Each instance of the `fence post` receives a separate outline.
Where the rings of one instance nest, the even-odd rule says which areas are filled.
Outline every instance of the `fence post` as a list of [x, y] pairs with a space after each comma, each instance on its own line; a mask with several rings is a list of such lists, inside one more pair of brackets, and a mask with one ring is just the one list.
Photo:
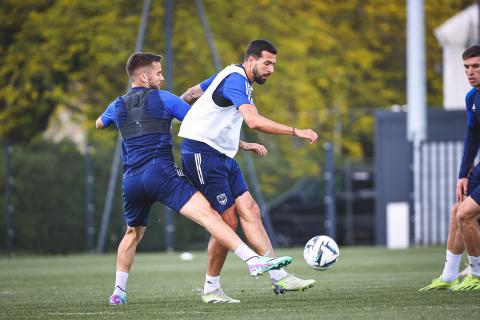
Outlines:
[[14, 211], [13, 198], [13, 178], [11, 165], [11, 161], [13, 150], [13, 146], [6, 142], [5, 145], [5, 165], [6, 187], [6, 194], [7, 216], [7, 252], [10, 257], [13, 257], [13, 242], [14, 238], [13, 215]]
[[334, 186], [335, 182], [334, 169], [334, 151], [333, 144], [329, 142], [324, 144], [325, 154], [325, 168], [324, 179], [326, 183], [326, 194], [324, 200], [326, 207], [326, 214], [325, 227], [327, 235], [334, 239], [335, 239], [336, 235], [336, 212], [335, 203]]
[[86, 224], [87, 250], [90, 254], [94, 252], [94, 241], [93, 239], [95, 230], [93, 224], [94, 203], [93, 202], [93, 187], [94, 177], [92, 171], [92, 165], [91, 156], [92, 148], [87, 142], [85, 153], [85, 167], [86, 189]]
[[345, 231], [346, 229], [345, 236], [345, 244], [350, 245], [354, 244], [353, 211], [353, 201], [354, 197], [352, 187], [352, 163], [348, 159], [344, 167], [345, 194]]
[[[165, 6], [164, 22], [165, 38], [165, 75], [166, 77], [165, 82], [166, 86], [166, 90], [172, 92], [173, 90], [173, 49], [172, 40], [173, 34], [172, 30], [173, 18], [173, 0], [165, 0], [164, 4]], [[169, 252], [174, 251], [174, 233], [175, 229], [173, 215], [174, 215], [173, 210], [165, 206], [165, 251]]]

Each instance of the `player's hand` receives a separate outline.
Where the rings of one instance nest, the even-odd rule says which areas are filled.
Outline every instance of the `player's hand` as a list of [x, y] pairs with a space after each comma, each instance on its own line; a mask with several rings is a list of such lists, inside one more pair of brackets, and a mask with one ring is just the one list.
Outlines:
[[312, 130], [310, 129], [303, 129], [305, 130], [295, 128], [295, 130], [294, 135], [300, 138], [305, 139], [310, 141], [310, 144], [312, 144], [316, 142], [318, 138], [318, 134]]
[[459, 202], [463, 201], [464, 198], [467, 194], [468, 183], [468, 179], [466, 178], [462, 178], [458, 180], [456, 190], [456, 201]]
[[262, 145], [257, 143], [253, 143], [243, 142], [241, 148], [246, 151], [250, 151], [264, 157], [265, 156], [266, 156], [268, 152], [265, 146]]

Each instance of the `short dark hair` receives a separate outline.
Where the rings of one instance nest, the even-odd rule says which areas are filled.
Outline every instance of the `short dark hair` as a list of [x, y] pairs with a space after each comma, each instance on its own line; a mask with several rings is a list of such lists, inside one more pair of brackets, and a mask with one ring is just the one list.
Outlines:
[[266, 51], [271, 53], [273, 54], [277, 54], [277, 50], [273, 44], [266, 40], [258, 39], [260, 40], [255, 40], [251, 42], [249, 44], [245, 53], [245, 61], [251, 56], [255, 57], [257, 59], [262, 56], [262, 51]]
[[126, 66], [126, 71], [129, 77], [132, 78], [136, 70], [143, 67], [149, 66], [154, 62], [159, 62], [162, 60], [162, 56], [160, 55], [150, 53], [146, 52], [135, 52], [128, 58]]
[[479, 57], [480, 55], [480, 45], [473, 45], [465, 50], [462, 55], [463, 60], [473, 57]]

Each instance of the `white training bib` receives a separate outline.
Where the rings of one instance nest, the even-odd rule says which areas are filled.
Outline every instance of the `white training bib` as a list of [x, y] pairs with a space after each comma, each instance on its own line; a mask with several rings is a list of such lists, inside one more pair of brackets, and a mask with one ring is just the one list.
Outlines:
[[234, 72], [239, 73], [247, 79], [244, 69], [235, 65], [230, 65], [218, 73], [210, 85], [200, 98], [195, 102], [185, 117], [180, 127], [179, 136], [185, 138], [202, 142], [207, 144], [218, 151], [232, 158], [236, 155], [239, 145], [241, 128], [243, 121], [242, 115], [234, 105], [223, 107], [218, 106], [214, 101], [212, 95], [222, 81], [229, 75]]

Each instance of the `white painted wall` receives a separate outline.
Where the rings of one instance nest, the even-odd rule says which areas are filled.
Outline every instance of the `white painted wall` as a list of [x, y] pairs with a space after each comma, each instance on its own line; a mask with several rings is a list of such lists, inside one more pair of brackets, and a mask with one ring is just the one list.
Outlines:
[[478, 8], [475, 4], [452, 17], [435, 30], [435, 35], [443, 50], [443, 82], [444, 108], [448, 110], [456, 110], [465, 108], [465, 95], [471, 88], [467, 81], [464, 71], [463, 65], [463, 61], [461, 57], [463, 51], [469, 46], [477, 43], [478, 35]]

